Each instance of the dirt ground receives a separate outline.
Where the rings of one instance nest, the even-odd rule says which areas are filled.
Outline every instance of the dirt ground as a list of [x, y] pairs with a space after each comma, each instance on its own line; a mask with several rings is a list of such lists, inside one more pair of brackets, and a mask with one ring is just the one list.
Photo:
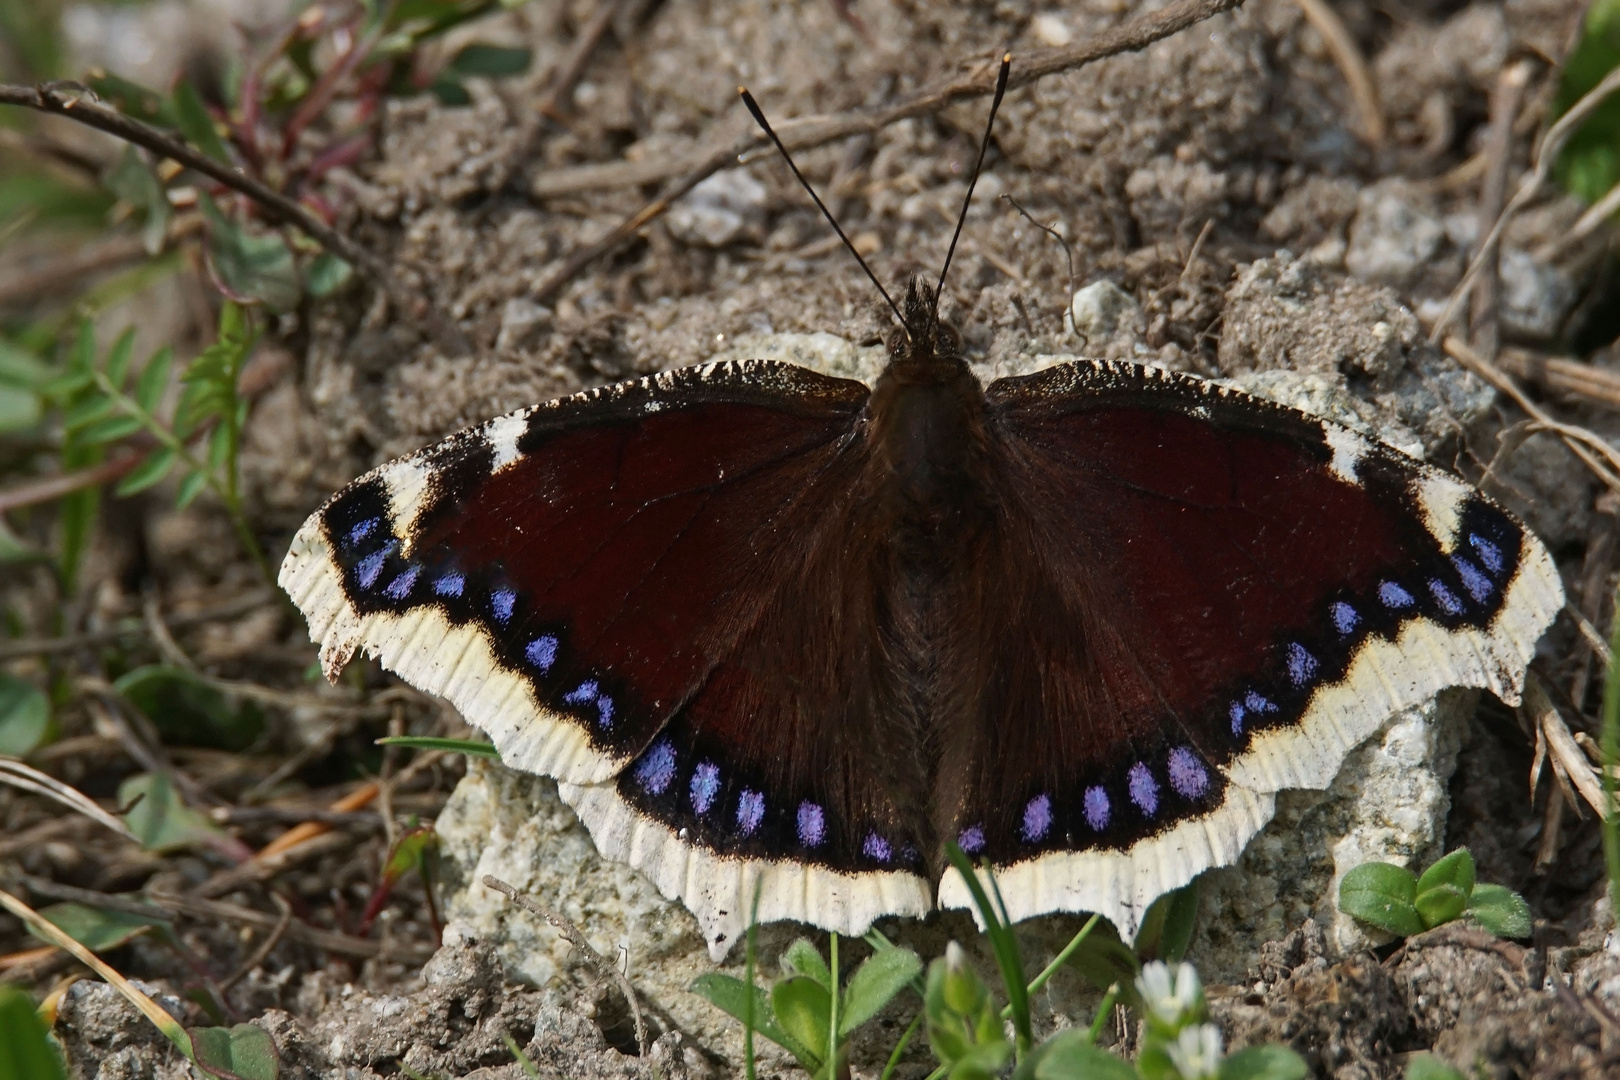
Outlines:
[[[1523, 59], [1531, 75], [1505, 157], [1517, 182], [1582, 7], [1571, 0], [1333, 4], [1373, 76], [1386, 134], [1371, 140], [1340, 61], [1294, 0], [1252, 1], [1147, 49], [1051, 76], [1008, 94], [945, 294], [943, 309], [984, 371], [1044, 352], [1120, 356], [1214, 377], [1281, 369], [1318, 373], [1371, 410], [1392, 411], [1427, 457], [1479, 481], [1533, 525], [1557, 557], [1573, 606], [1604, 627], [1616, 571], [1615, 500], [1570, 452], [1425, 340], [1478, 239], [1491, 97], [1505, 68]], [[367, 281], [280, 319], [258, 357], [267, 379], [249, 426], [242, 471], [251, 521], [273, 558], [324, 496], [366, 468], [495, 414], [619, 378], [731, 355], [762, 334], [827, 332], [869, 345], [885, 328], [879, 299], [774, 156], [720, 174], [551, 294], [536, 296], [569, 255], [637, 211], [701, 149], [749, 131], [735, 88], [745, 82], [774, 121], [883, 104], [999, 55], [1079, 42], [1159, 5], [1102, 0], [935, 5], [908, 0], [624, 2], [562, 109], [536, 125], [533, 107], [596, 4], [537, 1], [469, 26], [465, 37], [533, 48], [530, 77], [472, 84], [473, 104], [451, 109], [422, 96], [387, 105], [375, 154], [326, 180], [341, 226], [457, 319], [474, 353], [451, 356]], [[1313, 924], [1296, 928], [1244, 982], [1211, 990], [1228, 1045], [1288, 1041], [1326, 1078], [1398, 1077], [1411, 1054], [1429, 1048], [1485, 1077], [1620, 1076], [1620, 970], [1594, 817], [1565, 803], [1548, 773], [1530, 793], [1534, 741], [1514, 711], [1486, 698], [1452, 783], [1447, 846], [1468, 845], [1485, 879], [1523, 891], [1537, 917], [1533, 941], [1506, 944], [1458, 927], [1332, 963]], [[435, 947], [420, 884], [410, 878], [362, 947], [344, 956], [289, 933], [261, 956], [267, 928], [202, 905], [205, 899], [278, 917], [267, 881], [214, 892], [224, 864], [216, 855], [146, 853], [37, 797], [0, 787], [0, 885], [35, 902], [141, 890], [196, 898], [175, 926], [187, 952], [216, 981], [234, 973], [230, 1006], [277, 1037], [286, 1077], [521, 1076], [501, 1033], [525, 1044], [547, 1077], [730, 1075], [740, 1066], [667, 1030], [645, 1058], [628, 1055], [616, 1001], [577, 970], [545, 989], [516, 986], [482, 946]], [[144, 594], [169, 613], [204, 612], [171, 643], [213, 675], [288, 695], [264, 697], [270, 735], [244, 754], [168, 746], [166, 756], [217, 802], [215, 817], [254, 848], [344, 792], [359, 768], [387, 768], [370, 741], [389, 730], [457, 735], [460, 720], [366, 664], [316, 709], [304, 673], [316, 656], [300, 620], [270, 597], [207, 502], [183, 513], [160, 491], [110, 505], [69, 630], [90, 631], [141, 612]], [[802, 152], [797, 158], [885, 283], [940, 266], [985, 119], [982, 97]], [[1610, 234], [1559, 245], [1583, 206], [1551, 189], [1510, 225], [1497, 306], [1476, 318], [1559, 420], [1620, 435], [1614, 407], [1537, 384], [1534, 359], [1560, 355], [1620, 374], [1620, 295]], [[454, 756], [425, 763], [394, 790], [391, 806], [338, 819], [326, 847], [274, 876], [275, 887], [309, 925], [347, 932], [368, 895], [394, 819], [435, 817], [460, 773]], [[63, 997], [58, 1028], [78, 1076], [101, 1079], [184, 1076], [179, 1058], [104, 985], [79, 981]], [[61, 739], [30, 761], [105, 802], [138, 765], [125, 735], [70, 707]], [[1595, 737], [1601, 672], [1570, 620], [1559, 621], [1536, 663], [1573, 726]], [[137, 322], [149, 345], [204, 333], [186, 276], [103, 317]], [[193, 1021], [202, 1014], [182, 993], [199, 972], [148, 937], [108, 954], [123, 972], [157, 986]], [[26, 637], [48, 635], [59, 600], [46, 574], [9, 573], [5, 600]], [[1072, 330], [1062, 316], [1072, 290], [1107, 280], [1129, 298], [1118, 318]], [[0, 974], [44, 994], [70, 968], [48, 957]], [[10, 917], [0, 919], [0, 953], [33, 945]], [[1005, 195], [1066, 238], [1071, 253], [1015, 211]], [[901, 1075], [924, 1075], [926, 1051], [908, 1056]], [[147, 660], [166, 655], [163, 641], [128, 647]]]

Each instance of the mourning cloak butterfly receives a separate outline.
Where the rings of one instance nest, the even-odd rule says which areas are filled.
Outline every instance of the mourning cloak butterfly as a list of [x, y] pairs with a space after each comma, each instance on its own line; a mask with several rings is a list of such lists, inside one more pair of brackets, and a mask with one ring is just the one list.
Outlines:
[[1098, 911], [1130, 934], [1148, 902], [1233, 859], [1271, 816], [1277, 790], [1327, 787], [1347, 752], [1396, 712], [1451, 686], [1482, 687], [1513, 703], [1537, 640], [1562, 605], [1561, 583], [1546, 549], [1500, 506], [1447, 474], [1332, 423], [1198, 379], [1125, 363], [1078, 361], [980, 386], [936, 311], [937, 289], [913, 283], [875, 387], [769, 361], [715, 363], [607, 386], [503, 416], [363, 476], [333, 496], [297, 533], [279, 579], [306, 616], [330, 678], [361, 648], [417, 687], [445, 697], [491, 737], [507, 765], [555, 777], [604, 855], [631, 863], [695, 913], [717, 958], [737, 939], [760, 881], [759, 915], [859, 934], [877, 917], [969, 905], [965, 887], [941, 856], [947, 839], [996, 869], [1013, 920], [1051, 911]]

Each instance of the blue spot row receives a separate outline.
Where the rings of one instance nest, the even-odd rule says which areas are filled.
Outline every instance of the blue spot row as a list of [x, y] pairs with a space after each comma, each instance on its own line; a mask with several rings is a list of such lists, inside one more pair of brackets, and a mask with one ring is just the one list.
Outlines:
[[[1166, 760], [1166, 772], [1171, 788], [1185, 800], [1198, 800], [1209, 791], [1211, 780], [1207, 766], [1190, 747], [1176, 746], [1170, 750]], [[1146, 819], [1158, 816], [1162, 806], [1161, 781], [1146, 761], [1136, 761], [1126, 774], [1126, 792], [1130, 801]], [[1020, 832], [1022, 839], [1031, 844], [1046, 839], [1054, 820], [1050, 795], [1042, 793], [1031, 799], [1024, 808]], [[1081, 816], [1092, 831], [1100, 833], [1108, 829], [1114, 817], [1113, 802], [1105, 786], [1095, 785], [1085, 789], [1081, 801]], [[985, 845], [982, 828], [975, 826], [960, 833], [959, 843], [969, 854]]]

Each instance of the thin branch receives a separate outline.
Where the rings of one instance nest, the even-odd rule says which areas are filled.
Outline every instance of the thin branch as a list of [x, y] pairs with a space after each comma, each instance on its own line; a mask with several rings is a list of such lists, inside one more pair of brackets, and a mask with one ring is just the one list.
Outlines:
[[1512, 199], [1503, 210], [1471, 261], [1467, 271], [1454, 290], [1430, 334], [1430, 343], [1439, 343], [1456, 317], [1461, 304], [1473, 287], [1488, 260], [1494, 259], [1503, 233], [1514, 216], [1535, 198], [1549, 178], [1567, 140], [1574, 132], [1611, 94], [1620, 89], [1620, 66], [1609, 72], [1599, 84], [1580, 98], [1547, 132], [1537, 152], [1534, 167], [1521, 181]]
[[646, 1031], [633, 986], [623, 972], [599, 953], [589, 942], [578, 927], [565, 916], [540, 904], [511, 885], [491, 875], [483, 875], [482, 882], [485, 886], [501, 893], [519, 906], [543, 919], [580, 952], [599, 976], [613, 978], [628, 1002], [634, 1023], [641, 1056], [646, 1056], [649, 1049]]
[[[698, 149], [680, 157], [653, 162], [597, 165], [538, 176], [529, 189], [533, 197], [542, 199], [570, 193], [670, 181], [663, 193], [600, 239], [573, 252], [530, 295], [539, 302], [551, 298], [591, 262], [617, 249], [710, 175], [738, 164], [745, 154], [768, 145], [763, 133], [751, 130], [722, 144]], [[897, 122], [995, 92], [999, 55], [962, 61], [968, 70], [889, 105], [786, 121], [776, 128], [786, 150], [800, 151], [854, 135], [874, 133]], [[1202, 21], [1240, 6], [1242, 0], [1184, 0], [1073, 45], [1021, 54], [1007, 86], [1009, 90], [1030, 85], [1050, 75], [1073, 70], [1100, 59], [1139, 50]]]
[[61, 92], [62, 84], [45, 84], [35, 87], [0, 84], [0, 102], [67, 118], [108, 133], [184, 165], [256, 201], [271, 217], [295, 226], [379, 284], [407, 317], [421, 321], [443, 350], [458, 356], [474, 351], [465, 334], [420, 291], [409, 288], [395, 276], [388, 263], [325, 223], [296, 201], [253, 178], [97, 101], [87, 90], [68, 97]]
[[[150, 631], [144, 623], [53, 638], [17, 640], [0, 644], [0, 662], [29, 656], [50, 655], [113, 644], [126, 638], [144, 636]], [[194, 612], [168, 616], [162, 622], [171, 631], [234, 618], [275, 602], [280, 594], [268, 588], [247, 593], [224, 604]]]

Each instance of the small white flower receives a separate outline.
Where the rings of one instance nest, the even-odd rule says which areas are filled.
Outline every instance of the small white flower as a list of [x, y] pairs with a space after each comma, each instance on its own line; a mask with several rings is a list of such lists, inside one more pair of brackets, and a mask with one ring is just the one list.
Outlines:
[[1223, 1054], [1222, 1037], [1218, 1028], [1212, 1024], [1201, 1024], [1182, 1029], [1174, 1042], [1167, 1045], [1165, 1049], [1183, 1080], [1213, 1080], [1218, 1074]]
[[1192, 965], [1184, 962], [1172, 969], [1162, 962], [1154, 961], [1144, 966], [1137, 980], [1138, 991], [1150, 1016], [1169, 1027], [1177, 1028], [1190, 1016], [1194, 1014], [1202, 997], [1200, 979]]

